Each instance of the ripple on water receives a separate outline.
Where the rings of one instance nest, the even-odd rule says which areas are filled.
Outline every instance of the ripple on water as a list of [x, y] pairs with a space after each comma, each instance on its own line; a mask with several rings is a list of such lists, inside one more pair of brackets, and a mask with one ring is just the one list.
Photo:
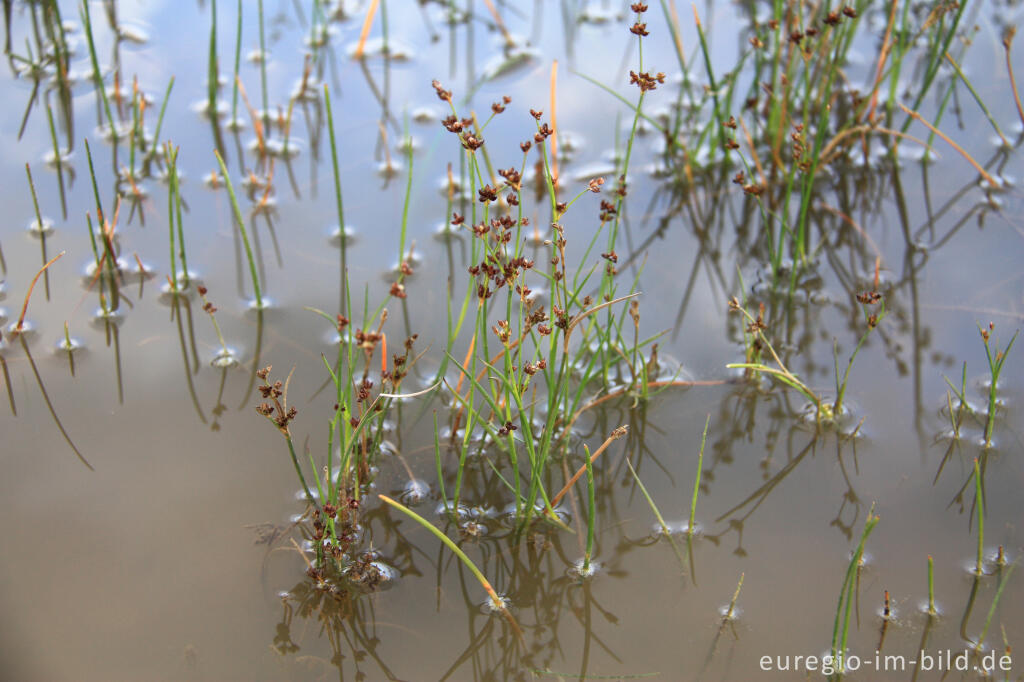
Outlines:
[[210, 104], [208, 99], [202, 99], [191, 104], [191, 110], [205, 119], [209, 120], [213, 118], [220, 120], [226, 117], [230, 110], [230, 106], [225, 100], [219, 99], [214, 100], [213, 115], [211, 118]]
[[[690, 534], [690, 528], [688, 520], [674, 522], [666, 521], [664, 529], [659, 522], [652, 525], [652, 536], [656, 539], [666, 536], [666, 529], [668, 537], [684, 537]], [[701, 524], [695, 521], [693, 529], [693, 536], [698, 537], [702, 534], [703, 528]]]
[[488, 597], [480, 606], [481, 612], [487, 614], [497, 613], [507, 611], [511, 605], [511, 601], [505, 596], [501, 594], [497, 594], [497, 603], [492, 597]]
[[592, 578], [603, 569], [602, 563], [592, 558], [589, 562], [584, 558], [579, 558], [567, 570], [567, 574], [571, 577], [580, 580], [588, 580]]
[[228, 348], [221, 348], [214, 356], [211, 360], [211, 366], [218, 369], [227, 369], [240, 365], [240, 356], [234, 349]]
[[413, 109], [411, 113], [411, 117], [414, 123], [425, 125], [433, 124], [441, 120], [442, 116], [438, 108], [431, 106], [421, 106]]
[[177, 297], [193, 298], [198, 287], [203, 285], [203, 279], [195, 272], [189, 269], [187, 277], [184, 271], [177, 272], [177, 291], [175, 292], [172, 287], [170, 282], [165, 279], [160, 289], [159, 301], [164, 304], [170, 305]]
[[56, 342], [54, 348], [54, 352], [58, 354], [76, 354], [83, 351], [87, 348], [82, 341], [75, 337], [61, 336]]
[[[85, 288], [91, 288], [98, 277], [109, 282], [110, 278], [110, 272], [105, 266], [97, 276], [97, 270], [98, 266], [95, 260], [88, 263], [84, 268], [82, 272], [82, 283]], [[122, 273], [128, 270], [130, 266], [129, 262], [123, 257], [119, 257], [115, 259], [115, 270]]]
[[272, 298], [263, 295], [259, 301], [254, 298], [249, 300], [246, 305], [247, 311], [252, 312], [262, 313], [276, 308], [275, 303]]
[[41, 224], [38, 220], [32, 220], [28, 225], [26, 229], [31, 236], [38, 238], [51, 235], [54, 231], [54, 225], [53, 221], [43, 216]]
[[539, 51], [534, 48], [522, 45], [514, 45], [505, 49], [503, 54], [498, 54], [485, 63], [481, 73], [482, 80], [493, 80], [523, 75], [534, 67], [539, 61], [540, 55]]
[[35, 325], [29, 319], [22, 321], [20, 327], [18, 320], [12, 320], [3, 330], [4, 336], [13, 339], [19, 336], [29, 339], [36, 335]]
[[150, 42], [150, 36], [146, 26], [139, 23], [120, 21], [116, 28], [116, 32], [117, 36], [120, 41], [140, 46], [144, 46]]
[[436, 226], [432, 234], [434, 239], [442, 243], [449, 243], [461, 241], [463, 236], [459, 231], [459, 227], [453, 226], [448, 222], [444, 222]]
[[731, 621], [737, 621], [742, 615], [742, 609], [732, 604], [725, 604], [720, 606], [718, 612], [723, 619]]
[[90, 322], [92, 326], [101, 329], [105, 329], [109, 326], [120, 327], [124, 321], [124, 316], [121, 311], [101, 308], [97, 308], [94, 312]]
[[399, 176], [404, 170], [404, 165], [398, 160], [391, 158], [378, 163], [375, 168], [375, 172], [378, 176], [388, 180]]
[[405, 504], [409, 506], [418, 506], [427, 500], [431, 492], [430, 486], [424, 481], [420, 479], [410, 479], [405, 485], [399, 495], [400, 500]]
[[[385, 43], [383, 36], [366, 40], [364, 44], [362, 57], [366, 59], [380, 59], [386, 56], [390, 62], [403, 63], [411, 62], [415, 57], [416, 52], [414, 48], [403, 42], [390, 37]], [[346, 49], [347, 56], [352, 59], [360, 59], [357, 56], [358, 42], [353, 42]]]
[[610, 8], [598, 6], [589, 6], [582, 9], [577, 16], [577, 20], [579, 24], [603, 25], [616, 19], [616, 14]]

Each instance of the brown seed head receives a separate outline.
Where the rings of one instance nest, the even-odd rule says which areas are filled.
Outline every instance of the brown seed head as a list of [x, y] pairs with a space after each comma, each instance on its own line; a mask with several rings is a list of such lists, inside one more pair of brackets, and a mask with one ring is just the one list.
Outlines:
[[450, 103], [452, 99], [452, 92], [444, 90], [440, 82], [436, 79], [432, 81], [432, 85], [437, 95], [442, 101], [446, 101]]
[[660, 72], [653, 75], [648, 72], [637, 73], [630, 70], [630, 84], [636, 84], [642, 92], [656, 89], [659, 84], [663, 84], [665, 80], [665, 74]]
[[642, 37], [650, 35], [646, 28], [646, 23], [637, 22], [629, 29], [631, 33]]

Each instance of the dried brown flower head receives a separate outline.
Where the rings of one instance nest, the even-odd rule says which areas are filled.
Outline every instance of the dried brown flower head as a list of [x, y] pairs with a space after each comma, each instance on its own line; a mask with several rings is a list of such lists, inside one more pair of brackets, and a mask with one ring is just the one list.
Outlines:
[[498, 196], [496, 189], [488, 184], [478, 190], [479, 201], [482, 203], [489, 203], [497, 200]]
[[437, 95], [442, 101], [446, 101], [450, 103], [452, 100], [452, 92], [444, 90], [441, 85], [440, 81], [436, 79], [432, 81], [432, 85]]
[[656, 89], [659, 84], [663, 84], [665, 80], [665, 74], [661, 72], [653, 75], [648, 72], [637, 73], [630, 70], [630, 84], [636, 84], [642, 92]]
[[483, 138], [478, 138], [471, 134], [466, 133], [462, 138], [462, 143], [463, 147], [471, 151], [475, 151], [485, 144]]

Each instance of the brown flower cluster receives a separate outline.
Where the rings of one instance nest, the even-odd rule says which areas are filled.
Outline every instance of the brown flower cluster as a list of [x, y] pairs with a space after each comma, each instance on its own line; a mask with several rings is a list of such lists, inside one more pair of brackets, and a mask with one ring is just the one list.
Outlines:
[[255, 372], [262, 381], [264, 385], [257, 387], [266, 402], [261, 403], [256, 409], [258, 413], [272, 421], [278, 429], [286, 438], [290, 438], [289, 424], [297, 416], [297, 409], [293, 407], [287, 407], [287, 398], [285, 394], [285, 388], [280, 380], [270, 384], [268, 377], [272, 367], [269, 365]]
[[659, 72], [653, 75], [648, 72], [640, 72], [639, 74], [631, 70], [630, 73], [630, 84], [634, 84], [638, 86], [643, 93], [651, 90], [655, 90], [659, 84], [665, 83], [665, 73]]
[[[463, 147], [468, 150], [475, 151], [484, 145], [484, 139], [473, 133], [474, 125], [474, 118], [460, 118], [453, 113], [441, 120], [442, 126], [450, 132], [458, 136]], [[452, 93], [448, 90], [444, 90], [439, 81], [434, 80], [432, 84], [439, 98], [451, 104], [452, 100]], [[505, 111], [505, 106], [511, 102], [511, 97], [503, 96], [501, 101], [492, 104], [492, 110], [496, 115]]]
[[[508, 257], [498, 249], [488, 252], [480, 262], [469, 267], [467, 272], [477, 279], [477, 292], [480, 299], [489, 298], [503, 286], [513, 286], [523, 272], [534, 267], [534, 261], [521, 256], [512, 258]], [[513, 228], [518, 224], [516, 219], [507, 215], [471, 226], [473, 233], [482, 239], [489, 234], [492, 241], [499, 246], [510, 243], [513, 237]], [[526, 298], [525, 294], [517, 287], [521, 297]], [[524, 218], [521, 223], [525, 225], [528, 221]]]

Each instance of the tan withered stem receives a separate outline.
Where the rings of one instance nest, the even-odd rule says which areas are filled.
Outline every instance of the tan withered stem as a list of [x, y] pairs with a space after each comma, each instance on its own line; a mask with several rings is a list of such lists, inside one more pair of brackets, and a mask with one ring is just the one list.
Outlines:
[[38, 280], [49, 267], [66, 253], [66, 251], [62, 251], [41, 267], [34, 277], [28, 289], [21, 311], [18, 321], [14, 329], [16, 333], [22, 331], [24, 321], [31, 296], [35, 286]]
[[[822, 209], [837, 216], [844, 222], [851, 226], [865, 241], [876, 256], [876, 261], [881, 258], [881, 251], [869, 234], [850, 216], [838, 209], [824, 202], [821, 202], [817, 205]], [[877, 292], [878, 285], [876, 280], [875, 289]]]
[[[628, 393], [630, 387], [624, 387], [615, 390], [593, 399], [579, 408], [572, 416], [566, 425], [565, 430], [571, 429], [577, 419], [585, 412], [611, 400], [624, 396]], [[661, 380], [647, 382], [647, 388], [682, 387], [693, 387], [698, 386], [705, 387], [726, 385], [732, 380]]]
[[1011, 50], [1012, 42], [1016, 32], [1016, 27], [1010, 27], [1006, 32], [1003, 41], [1009, 78], [1019, 116], [1023, 125], [1024, 123], [1024, 110], [1013, 73], [1011, 58], [1010, 54]]
[[840, 141], [852, 135], [862, 135], [870, 132], [887, 134], [898, 138], [910, 140], [919, 144], [924, 147], [928, 146], [926, 142], [916, 137], [894, 130], [875, 125], [863, 124], [846, 129], [837, 133], [834, 138], [827, 143], [820, 154], [821, 164], [826, 165], [838, 157], [841, 151], [837, 150]]
[[259, 151], [261, 158], [266, 155], [265, 133], [263, 124], [258, 113], [248, 99], [246, 90], [239, 77], [236, 74], [236, 85], [250, 116], [255, 134], [256, 134]]
[[883, 44], [882, 49], [879, 55], [874, 86], [872, 90], [871, 102], [866, 117], [866, 121], [873, 122], [881, 83], [884, 77], [884, 67], [892, 48], [891, 37], [896, 15], [896, 10], [900, 0], [892, 0], [892, 4], [889, 16], [885, 35], [883, 39]]
[[914, 118], [926, 126], [934, 133], [945, 141], [964, 157], [979, 173], [989, 183], [990, 187], [998, 187], [999, 183], [976, 161], [961, 147], [955, 142], [925, 119], [917, 112], [910, 109], [904, 105], [900, 104], [901, 109], [907, 114]]
[[605, 302], [586, 310], [578, 314], [569, 322], [564, 335], [563, 351], [568, 354], [569, 339], [574, 328], [584, 319], [588, 316], [602, 309], [610, 306], [616, 303], [636, 297], [641, 295], [642, 292], [638, 292], [630, 294]]
[[766, 180], [763, 167], [749, 131], [741, 116], [738, 120], [743, 132], [755, 166], [758, 172], [759, 180], [762, 183], [766, 183]]
[[367, 38], [372, 26], [374, 17], [380, 0], [372, 0], [361, 30], [359, 40], [354, 55], [358, 59], [362, 59], [364, 54], [365, 45]]
[[[624, 425], [615, 429], [599, 448], [590, 456], [590, 461], [592, 465], [596, 460], [611, 443], [628, 434], [628, 425]], [[586, 471], [586, 463], [577, 470], [573, 476], [557, 494], [551, 499], [550, 508], [554, 508], [575, 483]], [[548, 513], [546, 509], [544, 513]]]
[[492, 16], [499, 31], [502, 35], [507, 47], [511, 47], [515, 45], [515, 41], [508, 30], [496, 7], [491, 0], [484, 0], [486, 6]]

